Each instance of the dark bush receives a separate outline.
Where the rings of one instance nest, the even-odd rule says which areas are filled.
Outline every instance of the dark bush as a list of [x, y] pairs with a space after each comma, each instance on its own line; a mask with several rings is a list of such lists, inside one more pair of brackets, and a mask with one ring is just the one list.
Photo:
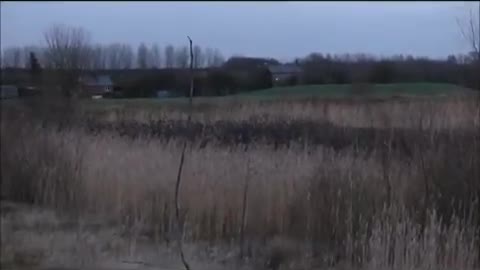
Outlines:
[[273, 87], [272, 80], [272, 76], [269, 70], [265, 67], [262, 67], [255, 69], [250, 72], [251, 82], [250, 80], [248, 89], [252, 90], [265, 89]]
[[297, 85], [299, 81], [298, 79], [299, 78], [295, 76], [291, 76], [287, 81], [287, 85], [289, 86], [293, 86]]
[[219, 96], [231, 94], [235, 93], [236, 91], [235, 79], [230, 73], [224, 70], [220, 69], [216, 69], [210, 71], [207, 78], [208, 84], [207, 88], [204, 95], [212, 95]]
[[394, 67], [392, 63], [388, 61], [382, 61], [377, 63], [373, 66], [373, 67], [371, 71], [370, 78], [370, 82], [375, 83], [392, 83], [395, 77], [395, 72]]
[[183, 77], [179, 78], [179, 76], [184, 75], [183, 73], [179, 75], [171, 70], [166, 70], [159, 72], [149, 72], [145, 71], [144, 75], [137, 76], [129, 81], [125, 82], [119, 86], [123, 89], [123, 95], [128, 98], [143, 97], [154, 97], [157, 90], [173, 90], [179, 88], [183, 90], [189, 86], [180, 85], [179, 81], [183, 80], [182, 83], [185, 79]]

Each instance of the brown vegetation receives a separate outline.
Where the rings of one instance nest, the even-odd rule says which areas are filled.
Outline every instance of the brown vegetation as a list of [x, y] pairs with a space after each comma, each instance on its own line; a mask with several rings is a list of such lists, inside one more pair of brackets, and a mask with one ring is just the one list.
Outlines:
[[[246, 260], [270, 269], [316, 269], [326, 267], [345, 269], [479, 269], [479, 259], [480, 140], [479, 133], [459, 141], [455, 135], [445, 140], [438, 140], [441, 129], [452, 134], [461, 129], [478, 132], [479, 118], [478, 107], [466, 100], [443, 101], [413, 101], [398, 103], [367, 103], [341, 104], [330, 102], [300, 105], [291, 100], [288, 121], [293, 122], [302, 118], [317, 120], [327, 118], [338, 125], [401, 126], [423, 131], [435, 148], [412, 143], [412, 155], [407, 158], [397, 156], [386, 141], [379, 141], [371, 151], [352, 145], [336, 151], [328, 145], [314, 147], [308, 144], [293, 148], [281, 146], [275, 150], [260, 142], [253, 141], [246, 151], [243, 145], [232, 145], [227, 148], [212, 144], [202, 147], [197, 143], [188, 148], [183, 171], [180, 220], [184, 229], [186, 243], [206, 243], [208, 247], [224, 246], [237, 253], [241, 231], [244, 238]], [[148, 136], [139, 136], [133, 140], [124, 138], [112, 132], [88, 133], [80, 126], [73, 125], [66, 129], [45, 128], [29, 117], [4, 110], [2, 114], [1, 142], [2, 198], [48, 206], [74, 216], [95, 215], [112, 224], [122, 225], [138, 237], [146, 237], [156, 244], [169, 243], [175, 231], [173, 196], [174, 182], [183, 140], [178, 137], [167, 142]], [[216, 119], [235, 121], [248, 118], [255, 112], [266, 112], [265, 123], [285, 116], [287, 102], [265, 105], [251, 104], [229, 107], [214, 105], [196, 119], [206, 122]], [[249, 178], [248, 203], [243, 217], [245, 176]], [[167, 115], [167, 109], [160, 109], [160, 117], [182, 118], [185, 114]]]

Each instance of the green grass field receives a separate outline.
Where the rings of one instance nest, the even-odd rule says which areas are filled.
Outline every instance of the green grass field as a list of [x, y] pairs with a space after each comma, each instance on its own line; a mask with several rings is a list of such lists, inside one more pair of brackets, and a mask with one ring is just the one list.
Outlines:
[[[368, 85], [362, 89], [357, 86], [349, 84], [304, 85], [285, 87], [279, 87], [242, 93], [234, 95], [218, 97], [195, 97], [194, 101], [196, 105], [216, 103], [252, 101], [263, 101], [274, 100], [314, 98], [323, 99], [363, 98], [386, 99], [395, 97], [412, 98], [433, 98], [475, 95], [476, 91], [451, 84], [431, 83], [397, 83], [395, 84], [378, 84]], [[87, 100], [82, 101], [90, 106], [99, 107], [105, 109], [119, 109], [127, 107], [135, 107], [154, 108], [161, 104], [178, 105], [184, 105], [188, 104], [188, 98], [182, 97], [175, 98], [166, 98], [162, 99], [156, 98], [113, 99]], [[3, 100], [2, 104], [12, 103], [15, 104], [15, 100]]]
[[[476, 91], [451, 84], [433, 83], [397, 83], [395, 84], [377, 84], [369, 85], [363, 89], [359, 90], [358, 86], [354, 86], [350, 84], [310, 85], [306, 85], [286, 87], [278, 87], [227, 96], [217, 97], [195, 97], [194, 102], [196, 105], [231, 102], [256, 101], [269, 101], [313, 98], [324, 99], [364, 98], [371, 99], [386, 99], [398, 97], [407, 98], [446, 98], [458, 96], [475, 95]], [[186, 106], [188, 103], [188, 98], [182, 97], [160, 99], [156, 98], [112, 99], [88, 100], [88, 104], [97, 107], [100, 105], [103, 109], [133, 107], [154, 108], [160, 105], [179, 105]]]
[[336, 98], [360, 96], [364, 96], [380, 98], [386, 98], [396, 96], [446, 96], [472, 93], [470, 89], [451, 84], [431, 83], [399, 83], [395, 84], [375, 84], [366, 86], [364, 89], [360, 90], [358, 86], [347, 84], [342, 85], [338, 84], [316, 85], [297, 86], [285, 87], [278, 87], [239, 94], [238, 96], [276, 97], [285, 97], [306, 96], [332, 98]]

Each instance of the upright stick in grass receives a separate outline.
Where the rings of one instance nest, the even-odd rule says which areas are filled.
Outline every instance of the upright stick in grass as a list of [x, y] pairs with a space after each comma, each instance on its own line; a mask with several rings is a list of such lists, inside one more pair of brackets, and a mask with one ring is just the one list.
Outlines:
[[[240, 259], [243, 259], [244, 255], [244, 238], [246, 223], [247, 212], [248, 202], [248, 194], [250, 175], [250, 156], [248, 156], [247, 159], [247, 172], [244, 184], [243, 196], [242, 209], [242, 216], [240, 232], [240, 240], [239, 244], [240, 252]], [[245, 149], [245, 153], [247, 152], [248, 146], [246, 146]]]
[[[175, 194], [174, 198], [175, 202], [175, 215], [177, 226], [178, 233], [177, 238], [179, 247], [180, 255], [182, 262], [186, 270], [190, 270], [191, 269], [188, 263], [185, 258], [183, 250], [183, 238], [184, 232], [183, 227], [180, 223], [180, 204], [178, 199], [181, 181], [181, 179], [187, 144], [187, 140], [185, 138], [183, 144], [179, 166], [177, 176], [175, 188]], [[194, 59], [192, 45], [193, 42], [189, 36], [187, 36], [190, 46], [190, 85], [189, 102], [188, 111], [187, 126], [190, 124], [192, 116], [193, 106], [193, 91], [194, 87], [193, 68], [193, 63]]]

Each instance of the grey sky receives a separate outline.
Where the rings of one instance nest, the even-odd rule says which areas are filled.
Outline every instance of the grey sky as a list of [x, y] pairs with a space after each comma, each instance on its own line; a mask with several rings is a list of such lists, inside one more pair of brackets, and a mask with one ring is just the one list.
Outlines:
[[186, 35], [190, 35], [197, 45], [219, 48], [225, 56], [237, 55], [274, 57], [284, 60], [314, 52], [331, 53], [370, 53], [378, 55], [407, 54], [435, 57], [444, 57], [450, 54], [465, 53], [468, 48], [461, 38], [456, 21], [457, 17], [465, 13], [466, 4], [461, 2], [37, 2], [1, 2], [1, 46], [41, 44], [43, 40], [42, 32], [54, 23], [64, 23], [70, 25], [81, 26], [90, 31], [95, 42], [105, 43], [114, 42], [126, 42], [136, 46], [142, 41], [148, 44], [155, 42], [162, 46], [170, 43], [174, 45], [187, 44]]

